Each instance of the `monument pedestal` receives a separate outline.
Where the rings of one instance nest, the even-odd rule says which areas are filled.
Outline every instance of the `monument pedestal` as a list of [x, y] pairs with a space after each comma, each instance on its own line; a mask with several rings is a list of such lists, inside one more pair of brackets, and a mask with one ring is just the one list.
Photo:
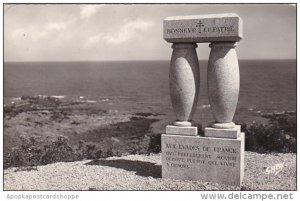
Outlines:
[[[166, 178], [184, 180], [201, 180], [209, 182], [215, 182], [235, 186], [240, 186], [244, 175], [244, 146], [245, 138], [244, 133], [236, 132], [236, 139], [228, 138], [178, 135], [163, 134], [161, 139], [162, 155], [162, 177]], [[221, 131], [216, 132], [216, 136], [219, 136]], [[208, 128], [210, 135], [214, 132]], [[224, 131], [229, 133], [233, 131]], [[240, 129], [238, 125], [236, 129]]]

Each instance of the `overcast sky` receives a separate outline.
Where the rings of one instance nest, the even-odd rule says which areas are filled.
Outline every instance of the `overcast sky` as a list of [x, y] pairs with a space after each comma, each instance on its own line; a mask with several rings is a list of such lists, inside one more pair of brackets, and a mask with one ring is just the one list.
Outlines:
[[[169, 60], [172, 52], [171, 44], [163, 40], [162, 31], [163, 19], [169, 16], [184, 15], [195, 15], [219, 13], [237, 13], [243, 20], [244, 38], [237, 44], [237, 51], [239, 59], [296, 59], [296, 7], [291, 5], [270, 5], [256, 4], [248, 5], [243, 4], [237, 5], [218, 5], [184, 4], [174, 5], [170, 4], [130, 5], [79, 5], [5, 5], [4, 10], [4, 61], [33, 61], [108, 60]], [[199, 44], [197, 50], [199, 59], [207, 60], [210, 50], [207, 43]]]

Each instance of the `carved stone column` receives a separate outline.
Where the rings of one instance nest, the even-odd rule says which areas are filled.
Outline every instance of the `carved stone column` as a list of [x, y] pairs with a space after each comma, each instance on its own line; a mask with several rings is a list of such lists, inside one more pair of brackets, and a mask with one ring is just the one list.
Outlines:
[[169, 74], [170, 90], [171, 100], [174, 112], [176, 116], [176, 120], [174, 123], [175, 126], [181, 126], [183, 127], [192, 125], [191, 121], [195, 110], [198, 99], [199, 87], [199, 78], [200, 80], [198, 57], [197, 58], [196, 47], [197, 47], [196, 43], [175, 43], [172, 45], [173, 51], [171, 61]]
[[234, 42], [214, 42], [209, 45], [211, 49], [208, 65], [208, 70], [207, 74], [208, 78], [208, 94], [212, 112], [216, 122], [212, 124], [212, 127], [222, 129], [233, 128], [236, 126], [232, 121], [236, 109], [239, 93], [239, 89], [240, 81], [238, 59], [236, 54], [235, 47], [236, 46]]

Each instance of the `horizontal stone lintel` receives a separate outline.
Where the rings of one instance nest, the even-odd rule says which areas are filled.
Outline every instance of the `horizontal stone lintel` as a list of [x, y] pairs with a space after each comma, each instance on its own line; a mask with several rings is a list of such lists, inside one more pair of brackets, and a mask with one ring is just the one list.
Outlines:
[[223, 14], [201, 15], [183, 16], [179, 16], [169, 17], [164, 20], [163, 30], [164, 34], [164, 39], [168, 42], [176, 43], [189, 42], [201, 43], [210, 42], [237, 42], [241, 40], [243, 36], [242, 29], [242, 20], [237, 14], [233, 13]]

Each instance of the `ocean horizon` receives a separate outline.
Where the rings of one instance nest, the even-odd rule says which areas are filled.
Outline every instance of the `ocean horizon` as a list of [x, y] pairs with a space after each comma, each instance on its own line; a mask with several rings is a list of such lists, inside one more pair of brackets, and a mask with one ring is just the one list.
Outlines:
[[[170, 61], [164, 60], [151, 61], [138, 60], [134, 61], [61, 61], [39, 62], [4, 62], [4, 104], [9, 104], [15, 100], [23, 96], [29, 96], [42, 95], [63, 97], [73, 99], [78, 99], [84, 97], [92, 101], [108, 101], [115, 105], [126, 106], [126, 108], [144, 109], [146, 106], [150, 110], [155, 107], [160, 109], [162, 113], [167, 113], [172, 110], [169, 95], [169, 67]], [[243, 60], [239, 59], [240, 73], [240, 92], [236, 115], [242, 114], [246, 116], [256, 116], [262, 113], [275, 113], [287, 111], [296, 111], [296, 60], [272, 60], [268, 59], [262, 60]], [[197, 110], [201, 110], [202, 118], [206, 118], [210, 107], [207, 95], [206, 82], [207, 60], [199, 60], [200, 74], [200, 89]]]

